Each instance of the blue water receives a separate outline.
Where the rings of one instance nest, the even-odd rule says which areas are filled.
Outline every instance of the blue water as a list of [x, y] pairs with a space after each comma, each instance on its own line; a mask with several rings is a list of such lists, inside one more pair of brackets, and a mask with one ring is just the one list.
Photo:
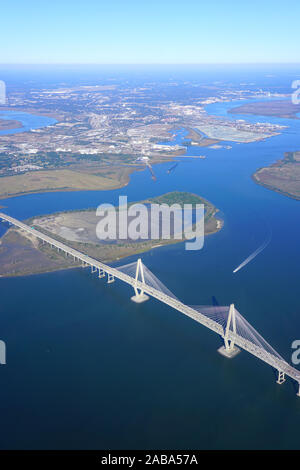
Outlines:
[[[0, 369], [1, 448], [179, 448], [299, 448], [300, 401], [290, 380], [280, 387], [275, 382], [275, 374], [270, 367], [244, 352], [230, 361], [217, 354], [220, 338], [205, 328], [153, 299], [139, 306], [130, 301], [131, 289], [119, 282], [109, 285], [82, 269], [11, 279], [0, 279], [0, 337], [7, 343], [7, 364]], [[284, 152], [300, 149], [300, 121], [267, 117], [267, 120], [290, 126], [282, 134], [262, 142], [242, 145], [232, 143], [232, 149], [187, 148], [190, 155], [205, 154], [206, 160], [182, 158], [176, 170], [167, 175], [170, 163], [155, 166], [156, 182], [144, 171], [133, 174], [129, 185], [121, 190], [38, 194], [0, 201], [7, 213], [22, 219], [35, 215], [66, 209], [92, 207], [104, 202], [116, 203], [119, 195], [127, 194], [129, 200], [139, 200], [173, 190], [191, 191], [204, 196], [218, 207], [225, 222], [223, 230], [207, 238], [201, 251], [185, 251], [183, 243], [153, 250], [142, 255], [144, 263], [184, 302], [191, 305], [217, 303], [224, 305], [234, 302], [237, 308], [279, 353], [290, 361], [292, 340], [300, 338], [299, 271], [300, 203], [256, 185], [249, 177], [256, 169], [283, 157]], [[271, 228], [272, 240], [266, 249], [242, 270], [233, 275], [232, 270], [265, 240]], [[224, 104], [207, 107], [214, 114], [224, 115], [229, 106]], [[236, 118], [262, 122], [262, 117], [235, 115]]]
[[52, 125], [54, 125], [57, 121], [53, 118], [45, 116], [40, 116], [29, 113], [17, 111], [0, 111], [0, 119], [13, 120], [18, 121], [22, 123], [22, 127], [14, 129], [4, 130], [0, 131], [0, 135], [5, 135], [19, 133]]

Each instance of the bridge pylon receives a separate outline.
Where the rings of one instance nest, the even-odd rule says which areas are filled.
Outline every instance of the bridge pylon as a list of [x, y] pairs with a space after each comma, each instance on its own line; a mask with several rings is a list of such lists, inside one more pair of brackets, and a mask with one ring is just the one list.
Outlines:
[[115, 278], [120, 280], [133, 287], [135, 291], [134, 301], [141, 302], [148, 299], [148, 295], [160, 301], [208, 328], [224, 338], [224, 345], [218, 351], [226, 357], [234, 357], [239, 351], [235, 344], [269, 365], [282, 374], [280, 383], [286, 375], [297, 382], [299, 388], [297, 394], [300, 398], [300, 371], [285, 361], [241, 315], [232, 304], [228, 311], [228, 306], [220, 306], [219, 310], [209, 306], [193, 307], [186, 305], [172, 295], [147, 268], [138, 260], [136, 268], [136, 274], [134, 279], [131, 270], [135, 263], [129, 263], [130, 274], [126, 274], [120, 269], [113, 268], [48, 236], [0, 211], [0, 219], [8, 221], [13, 225], [29, 233], [53, 247], [58, 248], [62, 251], [74, 256], [86, 266], [94, 266], [98, 268], [100, 276], [106, 273], [108, 277], [108, 282], [113, 282]]
[[235, 335], [236, 333], [236, 317], [234, 304], [231, 304], [229, 310], [227, 322], [224, 335], [224, 346], [220, 347], [218, 350], [219, 353], [228, 358], [232, 358], [236, 356], [240, 351], [240, 350], [236, 345], [235, 347], [234, 339], [229, 339], [230, 326], [232, 325], [232, 331]]
[[[149, 296], [145, 294], [143, 290], [137, 288], [137, 281], [139, 281], [145, 284], [144, 274], [143, 265], [141, 259], [139, 258], [137, 262], [136, 272], [135, 279], [135, 285], [133, 286], [135, 293], [135, 295], [131, 297], [131, 300], [137, 303], [141, 303], [148, 300]], [[141, 279], [139, 279], [139, 274], [141, 277]]]
[[278, 370], [278, 378], [276, 382], [281, 385], [282, 384], [284, 383], [286, 379], [285, 380], [285, 375], [283, 371]]
[[98, 268], [98, 278], [104, 278], [105, 276], [105, 272], [102, 268]]

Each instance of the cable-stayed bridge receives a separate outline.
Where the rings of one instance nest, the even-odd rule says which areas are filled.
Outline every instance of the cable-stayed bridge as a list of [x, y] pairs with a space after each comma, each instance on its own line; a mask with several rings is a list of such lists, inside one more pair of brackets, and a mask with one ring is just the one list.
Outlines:
[[229, 306], [191, 306], [185, 305], [144, 265], [141, 260], [116, 268], [111, 267], [78, 251], [31, 227], [18, 220], [0, 212], [0, 219], [5, 221], [33, 235], [42, 241], [72, 257], [74, 261], [81, 261], [84, 266], [90, 266], [92, 272], [97, 273], [99, 278], [107, 277], [107, 282], [111, 283], [118, 279], [132, 286], [135, 294], [131, 299], [138, 303], [144, 302], [151, 296], [168, 305], [220, 335], [224, 341], [224, 346], [218, 349], [222, 355], [231, 358], [238, 354], [241, 348], [265, 362], [278, 371], [277, 383], [283, 384], [286, 375], [298, 383], [298, 396], [300, 396], [300, 372], [285, 361], [243, 317], [233, 304]]

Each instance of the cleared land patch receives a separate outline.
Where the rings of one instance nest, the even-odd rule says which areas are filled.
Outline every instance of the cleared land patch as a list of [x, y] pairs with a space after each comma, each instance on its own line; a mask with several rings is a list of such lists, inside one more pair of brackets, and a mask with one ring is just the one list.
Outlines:
[[[149, 239], [141, 240], [117, 240], [113, 242], [100, 241], [96, 236], [96, 226], [99, 220], [94, 209], [86, 209], [88, 210], [63, 212], [50, 215], [35, 217], [28, 220], [28, 224], [77, 250], [103, 262], [107, 263], [136, 254], [145, 252], [156, 247], [168, 244], [181, 242], [182, 240]], [[31, 239], [21, 229], [10, 228], [0, 240], [0, 276], [13, 276], [59, 270], [79, 266], [69, 257], [62, 253], [35, 239]], [[214, 233], [222, 228], [222, 222], [215, 217], [218, 210], [213, 204], [197, 195], [183, 192], [172, 192], [143, 202], [147, 203], [168, 204], [205, 204], [205, 236]]]

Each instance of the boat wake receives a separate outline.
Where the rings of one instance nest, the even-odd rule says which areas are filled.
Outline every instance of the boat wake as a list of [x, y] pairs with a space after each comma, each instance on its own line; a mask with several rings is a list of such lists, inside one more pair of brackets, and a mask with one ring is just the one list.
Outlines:
[[263, 244], [259, 247], [242, 262], [238, 267], [233, 270], [233, 273], [236, 273], [250, 262], [260, 253], [268, 246], [270, 242], [272, 237], [271, 232], [268, 238], [267, 238]]

